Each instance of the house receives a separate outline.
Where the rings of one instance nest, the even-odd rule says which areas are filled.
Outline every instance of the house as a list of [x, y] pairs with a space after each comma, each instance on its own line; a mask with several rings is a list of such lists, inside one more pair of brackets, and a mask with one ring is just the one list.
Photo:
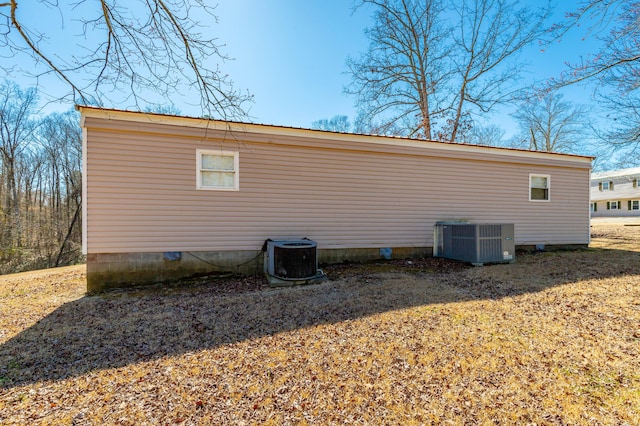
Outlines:
[[381, 254], [398, 258], [432, 255], [435, 222], [461, 219], [474, 223], [514, 223], [517, 247], [553, 246], [582, 247], [589, 244], [589, 182], [592, 157], [416, 140], [405, 138], [342, 133], [125, 111], [79, 106], [83, 131], [83, 249], [87, 256], [88, 291], [166, 280], [217, 270], [251, 273], [262, 269], [262, 247], [266, 239], [310, 238], [317, 243], [319, 263], [382, 258]]
[[617, 217], [640, 216], [640, 167], [604, 172], [592, 173], [591, 180], [591, 199], [590, 208], [592, 217]]

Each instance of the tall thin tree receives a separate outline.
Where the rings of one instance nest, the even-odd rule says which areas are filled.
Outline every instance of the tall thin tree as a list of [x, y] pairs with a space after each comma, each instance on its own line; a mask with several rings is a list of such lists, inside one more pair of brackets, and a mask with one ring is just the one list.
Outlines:
[[33, 89], [22, 90], [14, 83], [5, 80], [0, 86], [0, 160], [2, 164], [2, 176], [4, 189], [4, 196], [2, 202], [2, 212], [4, 217], [2, 239], [2, 246], [21, 246], [21, 229], [22, 225], [20, 205], [21, 193], [18, 176], [20, 157], [33, 135], [35, 124], [31, 115], [37, 103], [37, 92]]
[[470, 104], [481, 113], [487, 113], [497, 104], [512, 100], [520, 74], [525, 63], [517, 57], [524, 47], [539, 39], [546, 31], [545, 24], [550, 12], [550, 5], [534, 8], [524, 6], [517, 0], [462, 0], [452, 3], [457, 17], [454, 34], [455, 46], [453, 58], [456, 68], [456, 81], [459, 88], [453, 109], [451, 133], [445, 138], [450, 141], [457, 141], [458, 131]]
[[443, 89], [451, 77], [451, 69], [446, 59], [450, 55], [449, 28], [442, 23], [445, 10], [444, 2], [440, 0], [362, 0], [361, 6], [373, 6], [375, 11], [374, 26], [366, 31], [370, 44], [368, 50], [358, 59], [351, 58], [346, 62], [354, 80], [346, 92], [357, 96], [357, 103], [371, 121], [379, 119], [388, 127], [400, 125], [404, 133], [412, 136], [417, 135], [427, 139], [432, 139], [434, 117], [441, 115], [448, 109]]

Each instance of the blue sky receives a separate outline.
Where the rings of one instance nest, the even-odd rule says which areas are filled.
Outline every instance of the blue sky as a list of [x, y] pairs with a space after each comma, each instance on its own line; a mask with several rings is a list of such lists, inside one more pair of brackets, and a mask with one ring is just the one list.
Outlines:
[[267, 1], [253, 0], [239, 0], [219, 4], [217, 10], [221, 23], [215, 28], [221, 32], [220, 40], [226, 44], [226, 51], [236, 59], [225, 65], [237, 88], [246, 88], [256, 97], [250, 113], [258, 122], [306, 127], [316, 120], [340, 114], [354, 116], [353, 100], [343, 94], [343, 88], [351, 79], [346, 73], [345, 61], [349, 55], [355, 56], [369, 45], [363, 32], [371, 17], [363, 11], [353, 13], [349, 0], [298, 1], [276, 0]]
[[[340, 114], [355, 118], [354, 99], [343, 94], [343, 89], [350, 81], [345, 62], [349, 56], [356, 57], [369, 46], [363, 30], [372, 23], [370, 11], [359, 9], [353, 13], [352, 2], [348, 0], [318, 0], [302, 1], [280, 0], [237, 0], [220, 3], [217, 10], [221, 22], [215, 28], [220, 34], [220, 40], [226, 44], [226, 51], [236, 59], [224, 65], [234, 80], [236, 87], [248, 89], [256, 98], [250, 112], [256, 122], [306, 127], [316, 120]], [[571, 35], [543, 50], [537, 45], [528, 49], [522, 58], [531, 64], [530, 73], [525, 77], [531, 81], [557, 76], [565, 67], [565, 61], [574, 62], [594, 48], [591, 40], [582, 40], [576, 35]], [[565, 99], [579, 103], [589, 103], [591, 91], [582, 87], [564, 89]], [[511, 135], [515, 130], [515, 125], [504, 109], [495, 111], [486, 121], [502, 125]], [[564, 1], [555, 9], [555, 18], [562, 18], [567, 11], [575, 10], [576, 0]], [[531, 0], [530, 4], [537, 5], [539, 1]]]
[[[314, 120], [346, 114], [352, 120], [355, 116], [354, 99], [343, 94], [343, 89], [350, 81], [345, 62], [349, 56], [357, 57], [369, 45], [363, 30], [371, 24], [371, 15], [366, 9], [353, 12], [351, 0], [226, 0], [219, 2], [215, 12], [219, 18], [219, 23], [212, 22], [203, 31], [208, 35], [217, 37], [223, 51], [235, 60], [219, 64], [222, 71], [230, 75], [236, 89], [247, 91], [254, 96], [254, 103], [248, 107], [252, 122], [302, 127], [309, 127]], [[590, 40], [583, 41], [576, 36], [570, 36], [542, 51], [538, 46], [531, 47], [522, 57], [531, 64], [530, 82], [558, 75], [563, 70], [565, 61], [574, 62], [594, 48]], [[33, 14], [30, 3], [22, 5], [24, 15], [36, 16], [37, 29], [53, 34], [70, 26], [73, 15], [62, 17], [53, 12]], [[502, 109], [487, 117], [488, 122], [495, 123], [506, 129], [508, 136], [515, 131], [515, 125], [508, 115], [509, 111]], [[588, 103], [591, 91], [583, 87], [573, 87], [565, 90], [565, 99], [579, 103]], [[66, 53], [64, 47], [76, 50], [83, 41], [76, 37], [75, 42], [61, 41], [52, 38], [48, 47], [60, 54]], [[65, 89], [60, 83], [49, 79], [42, 79], [40, 89], [43, 93], [58, 94]], [[566, 11], [575, 10], [577, 0], [561, 1], [556, 8], [556, 18], [562, 17]], [[176, 99], [175, 105], [186, 115], [200, 115], [199, 110]], [[10, 75], [9, 77], [25, 88], [32, 80]], [[67, 110], [71, 104], [47, 105], [46, 112], [52, 109]], [[73, 14], [84, 13], [77, 8]]]

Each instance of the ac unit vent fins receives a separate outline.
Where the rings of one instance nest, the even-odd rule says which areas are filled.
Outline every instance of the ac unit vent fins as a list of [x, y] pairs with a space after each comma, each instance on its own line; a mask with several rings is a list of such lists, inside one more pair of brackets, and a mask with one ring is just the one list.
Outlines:
[[317, 265], [317, 246], [315, 242], [310, 240], [287, 240], [283, 241], [267, 241], [267, 258], [268, 262], [267, 269], [268, 274], [283, 280], [301, 280], [310, 279], [316, 276], [318, 272]]
[[434, 231], [434, 257], [440, 257], [463, 261], [478, 265], [486, 263], [510, 263], [515, 262], [514, 224], [485, 224], [451, 223], [442, 223], [436, 223]]

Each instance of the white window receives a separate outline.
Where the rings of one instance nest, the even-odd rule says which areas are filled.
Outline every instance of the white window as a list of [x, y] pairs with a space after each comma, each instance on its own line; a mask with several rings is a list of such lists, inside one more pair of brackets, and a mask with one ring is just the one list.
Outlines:
[[231, 151], [211, 150], [202, 150], [198, 149], [196, 157], [197, 165], [197, 173], [196, 177], [198, 190], [226, 190], [237, 191], [239, 188], [239, 153]]
[[612, 202], [607, 202], [607, 209], [612, 210], [619, 210], [620, 208], [620, 201], [610, 201]]
[[613, 190], [613, 182], [611, 181], [606, 181], [604, 182], [600, 182], [599, 185], [599, 190], [602, 191], [606, 191]]
[[628, 204], [629, 211], [630, 210], [640, 210], [640, 200], [630, 200]]
[[597, 204], [596, 202], [592, 202], [591, 204], [590, 202], [590, 211], [593, 212], [597, 212]]
[[550, 201], [550, 175], [539, 175], [529, 174], [530, 188], [530, 194], [529, 201]]

